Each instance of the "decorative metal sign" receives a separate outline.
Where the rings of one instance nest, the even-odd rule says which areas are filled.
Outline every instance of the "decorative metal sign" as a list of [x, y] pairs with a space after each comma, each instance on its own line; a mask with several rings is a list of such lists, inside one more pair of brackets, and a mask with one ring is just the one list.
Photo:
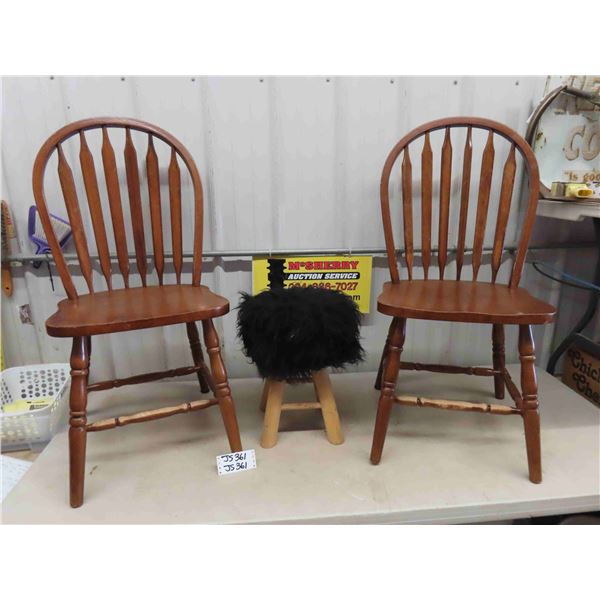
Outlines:
[[[589, 183], [600, 180], [600, 76], [569, 76], [562, 84], [598, 99], [598, 103], [566, 93], [560, 93], [544, 113], [540, 121], [532, 144], [540, 167], [541, 181], [549, 188], [554, 181]], [[556, 78], [549, 78], [548, 87], [561, 82], [552, 81]]]

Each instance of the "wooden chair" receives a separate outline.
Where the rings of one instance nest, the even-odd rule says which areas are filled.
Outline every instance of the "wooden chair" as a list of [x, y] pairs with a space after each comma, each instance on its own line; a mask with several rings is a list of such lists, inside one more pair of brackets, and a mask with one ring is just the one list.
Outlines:
[[[391, 282], [386, 283], [378, 300], [378, 311], [393, 317], [382, 356], [375, 388], [381, 390], [371, 453], [371, 463], [380, 463], [392, 404], [484, 412], [502, 415], [517, 414], [523, 417], [530, 479], [537, 484], [542, 480], [540, 434], [534, 348], [531, 325], [551, 322], [555, 313], [554, 307], [533, 297], [518, 286], [535, 217], [539, 190], [538, 166], [532, 150], [522, 137], [506, 126], [488, 119], [457, 117], [429, 122], [413, 130], [400, 140], [389, 154], [382, 172], [380, 195], [384, 231]], [[492, 324], [493, 369], [401, 362], [407, 318]], [[399, 369], [494, 376], [495, 397], [502, 400], [506, 387], [515, 405], [485, 404], [394, 395]], [[517, 168], [517, 156], [521, 156], [529, 184], [527, 207], [508, 284], [497, 283]], [[466, 132], [463, 160], [456, 257], [456, 280], [444, 279], [448, 253], [452, 158], [451, 132], [459, 128]], [[494, 135], [508, 140], [510, 147], [503, 169], [491, 260], [491, 282], [477, 281], [482, 259], [495, 153]], [[472, 281], [461, 280], [465, 255], [473, 152], [473, 131], [479, 128], [488, 132], [481, 159], [472, 254]], [[413, 230], [412, 165], [408, 147], [420, 137], [423, 143], [421, 155], [421, 249], [424, 280], [413, 280], [414, 245]], [[390, 178], [395, 162], [402, 153], [401, 176], [404, 252], [409, 280], [400, 281], [390, 210]], [[441, 159], [439, 208], [438, 265], [439, 280], [430, 278], [432, 247], [432, 147], [429, 134], [444, 129]], [[505, 367], [504, 325], [519, 325], [519, 351], [521, 367], [521, 392], [516, 386]]]
[[[219, 339], [212, 320], [229, 312], [229, 302], [201, 284], [203, 217], [203, 198], [200, 176], [191, 155], [179, 141], [162, 129], [139, 120], [120, 118], [92, 118], [69, 124], [52, 135], [39, 150], [33, 169], [33, 189], [41, 221], [68, 299], [59, 302], [57, 312], [46, 321], [47, 334], [57, 337], [72, 337], [69, 447], [70, 461], [70, 501], [72, 508], [83, 504], [86, 433], [203, 409], [218, 403], [232, 452], [242, 450], [235, 410], [220, 350]], [[127, 378], [88, 384], [92, 335], [164, 326], [185, 322], [194, 365], [162, 372], [148, 373]], [[214, 398], [88, 423], [87, 418], [87, 396], [89, 392], [197, 373], [202, 393], [212, 391]], [[89, 293], [78, 294], [51, 225], [44, 188], [44, 175], [49, 158], [56, 152], [58, 161], [58, 176], [73, 234], [79, 265]], [[73, 136], [79, 136], [79, 159], [101, 270], [107, 287], [107, 291], [97, 291], [93, 286], [92, 264], [82, 217], [85, 204], [79, 202], [74, 176], [63, 151], [63, 143]], [[176, 284], [166, 286], [163, 281], [165, 266], [158, 155], [154, 144], [166, 144], [170, 152], [168, 175], [173, 262]], [[107, 232], [93, 156], [84, 132], [100, 128], [102, 136], [102, 161], [118, 264], [124, 286], [121, 290], [113, 287], [112, 266]], [[121, 129], [125, 138], [124, 160], [136, 263], [143, 287], [130, 287], [129, 253], [116, 158], [108, 133], [116, 129]], [[159, 285], [149, 286], [138, 158], [132, 138], [131, 131], [147, 134], [146, 168], [154, 261]], [[183, 251], [180, 161], [187, 169], [191, 178], [194, 201], [192, 284], [182, 284]], [[210, 372], [204, 361], [196, 321], [201, 321], [211, 367]]]

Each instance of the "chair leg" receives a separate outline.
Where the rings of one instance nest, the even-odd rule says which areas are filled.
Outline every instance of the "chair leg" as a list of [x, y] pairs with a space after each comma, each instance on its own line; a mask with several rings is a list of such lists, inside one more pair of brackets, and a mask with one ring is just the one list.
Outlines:
[[[201, 366], [205, 364], [198, 331], [195, 321], [186, 323], [187, 334], [193, 359], [195, 366]], [[201, 371], [197, 371], [197, 375], [202, 393], [208, 393], [210, 390], [209, 384]]]
[[384, 367], [385, 359], [386, 359], [389, 347], [390, 339], [392, 332], [396, 319], [394, 318], [390, 324], [387, 337], [381, 357], [374, 387], [377, 390], [381, 390], [381, 386]]
[[266, 408], [262, 433], [260, 443], [262, 448], [271, 448], [276, 445], [278, 437], [278, 433], [283, 397], [283, 393], [285, 382], [268, 378], [265, 383]]
[[218, 401], [228, 438], [231, 451], [236, 452], [242, 451], [242, 447], [236, 413], [228, 382], [227, 373], [221, 356], [219, 339], [213, 323], [211, 319], [202, 321], [204, 339], [211, 366], [212, 378], [214, 382], [215, 390], [214, 389], [215, 396]]
[[535, 368], [535, 349], [530, 325], [519, 325], [519, 351], [521, 366], [522, 406], [530, 482], [541, 483], [542, 479], [540, 427], [540, 420], [538, 408], [537, 387]]
[[382, 386], [378, 407], [370, 459], [372, 463], [376, 465], [380, 462], [395, 392], [395, 386], [399, 370], [401, 353], [404, 345], [406, 326], [406, 318], [394, 319], [389, 342], [388, 353], [385, 363]]
[[70, 486], [70, 504], [74, 509], [83, 505], [84, 489], [87, 424], [86, 410], [87, 406], [87, 392], [89, 369], [89, 353], [91, 349], [91, 344], [89, 336], [73, 337], [72, 350], [70, 360], [71, 374], [69, 436]]
[[[493, 366], [495, 370], [503, 370], [505, 367], [505, 341], [504, 326], [501, 324], [493, 324], [492, 329], [492, 342]], [[495, 375], [494, 379], [495, 399], [503, 399], [505, 395], [505, 384], [503, 375]]]

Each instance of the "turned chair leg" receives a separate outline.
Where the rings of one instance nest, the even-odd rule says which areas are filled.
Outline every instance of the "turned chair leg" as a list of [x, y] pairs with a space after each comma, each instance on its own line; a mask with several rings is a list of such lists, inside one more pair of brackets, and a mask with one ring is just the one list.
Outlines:
[[70, 487], [70, 505], [74, 508], [80, 507], [83, 503], [84, 493], [85, 463], [86, 452], [87, 418], [86, 414], [87, 402], [89, 367], [89, 359], [91, 348], [91, 342], [89, 336], [73, 338], [72, 350], [70, 360], [71, 373], [69, 435]]
[[[492, 341], [493, 363], [494, 370], [504, 370], [505, 366], [505, 343], [504, 326], [501, 324], [493, 324], [492, 329]], [[494, 379], [495, 399], [503, 399], [505, 395], [505, 386], [504, 377], [501, 373], [500, 375], [494, 375]]]
[[385, 360], [387, 356], [391, 336], [395, 323], [396, 319], [394, 318], [391, 323], [389, 328], [388, 333], [382, 354], [380, 360], [378, 371], [374, 387], [377, 391], [381, 389], [382, 379], [384, 367]]
[[395, 387], [400, 365], [400, 359], [405, 339], [406, 323], [406, 318], [399, 318], [394, 320], [390, 329], [390, 337], [388, 347], [388, 352], [385, 363], [382, 386], [378, 407], [371, 451], [371, 462], [376, 465], [380, 462], [395, 392]]
[[[202, 367], [205, 363], [197, 327], [195, 321], [186, 323], [187, 334], [194, 363], [195, 366]], [[197, 375], [202, 393], [206, 393], [210, 391], [210, 387], [204, 374], [202, 371], [198, 371]]]
[[537, 383], [535, 368], [535, 349], [530, 325], [519, 325], [519, 350], [521, 369], [522, 406], [530, 482], [541, 483], [542, 479], [540, 427], [540, 420], [538, 408]]
[[226, 369], [221, 356], [219, 339], [213, 323], [211, 319], [202, 321], [204, 339], [210, 361], [215, 396], [218, 401], [228, 438], [231, 452], [237, 452], [242, 451], [242, 447], [236, 413], [228, 381]]

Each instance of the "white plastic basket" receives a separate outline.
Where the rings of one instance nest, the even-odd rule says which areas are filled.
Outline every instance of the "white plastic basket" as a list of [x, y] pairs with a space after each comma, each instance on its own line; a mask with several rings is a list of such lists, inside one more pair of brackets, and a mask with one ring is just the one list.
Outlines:
[[1, 392], [2, 409], [5, 405], [21, 400], [32, 401], [47, 397], [51, 398], [50, 404], [42, 408], [12, 412], [0, 412], [0, 430], [2, 450], [14, 450], [43, 445], [51, 439], [60, 424], [65, 412], [66, 404], [64, 394], [70, 379], [70, 364], [60, 363], [31, 365], [6, 369], [2, 371]]

